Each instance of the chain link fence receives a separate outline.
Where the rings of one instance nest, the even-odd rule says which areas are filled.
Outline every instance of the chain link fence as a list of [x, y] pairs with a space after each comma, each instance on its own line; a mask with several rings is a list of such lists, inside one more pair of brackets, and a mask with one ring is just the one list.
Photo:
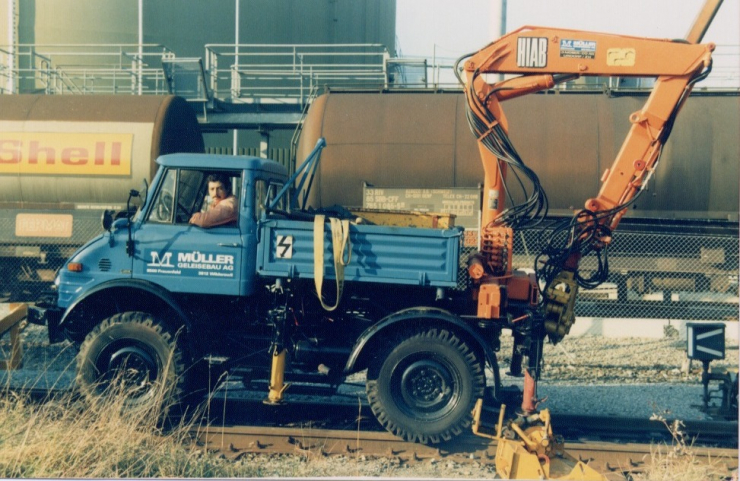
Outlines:
[[[623, 224], [609, 249], [610, 274], [607, 282], [596, 289], [580, 291], [575, 313], [580, 316], [611, 318], [647, 318], [701, 320], [738, 320], [738, 257], [739, 247], [737, 230], [728, 229], [719, 233], [665, 232], [631, 230]], [[4, 241], [0, 246], [0, 302], [34, 302], [53, 282], [57, 271], [79, 246], [102, 231], [97, 215], [75, 219], [73, 238], [67, 239], [54, 239], [32, 238]], [[533, 269], [536, 256], [539, 250], [539, 231], [524, 231], [516, 234], [514, 245], [514, 267]], [[462, 250], [459, 286], [463, 290], [471, 285], [466, 268], [467, 258], [478, 249], [467, 247]], [[0, 218], [0, 232], [14, 233], [13, 218]], [[587, 258], [580, 265], [585, 272], [592, 266]]]
[[[608, 280], [595, 289], [580, 289], [576, 306], [576, 316], [611, 318], [640, 318], [702, 320], [738, 320], [738, 283], [739, 247], [737, 231], [711, 234], [680, 232], [632, 231], [622, 225], [608, 251], [609, 273]], [[548, 231], [531, 230], [517, 233], [514, 241], [513, 268], [534, 270], [536, 257], [540, 249], [540, 239], [546, 238]], [[471, 281], [467, 273], [467, 259], [478, 250], [467, 246], [462, 251], [458, 288], [464, 290], [470, 286]], [[580, 264], [582, 276], [588, 277], [590, 269], [595, 269], [595, 262], [585, 257]]]

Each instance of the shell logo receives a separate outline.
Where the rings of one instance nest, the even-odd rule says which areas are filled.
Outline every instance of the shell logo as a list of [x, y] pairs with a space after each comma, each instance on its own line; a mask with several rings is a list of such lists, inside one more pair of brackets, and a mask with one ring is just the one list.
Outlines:
[[74, 175], [79, 176], [91, 175], [102, 176], [127, 176], [131, 174], [133, 134], [91, 133], [50, 133], [28, 132], [0, 132], [0, 174]]

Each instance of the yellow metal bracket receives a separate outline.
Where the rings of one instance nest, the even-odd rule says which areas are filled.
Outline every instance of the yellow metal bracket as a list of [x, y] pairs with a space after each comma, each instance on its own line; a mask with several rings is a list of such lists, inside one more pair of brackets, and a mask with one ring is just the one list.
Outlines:
[[8, 359], [0, 361], [0, 370], [11, 370], [19, 368], [22, 363], [22, 345], [20, 337], [20, 332], [24, 326], [22, 326], [22, 321], [27, 317], [27, 304], [17, 303], [15, 304], [10, 304], [10, 312], [0, 320], [0, 337], [9, 331], [11, 343], [11, 351]]
[[481, 419], [484, 411], [493, 412], [483, 407], [483, 399], [478, 399], [473, 412], [473, 431], [476, 435], [495, 440], [497, 444], [495, 463], [497, 472], [501, 479], [524, 479], [594, 481], [606, 481], [607, 478], [590, 467], [565, 452], [563, 440], [553, 435], [549, 410], [545, 410], [526, 416], [520, 416], [503, 424], [506, 406], [501, 405], [494, 435], [490, 424]]
[[276, 349], [272, 357], [271, 376], [268, 396], [263, 402], [266, 404], [275, 405], [283, 403], [285, 390], [291, 385], [284, 382], [286, 350], [282, 349], [279, 353]]

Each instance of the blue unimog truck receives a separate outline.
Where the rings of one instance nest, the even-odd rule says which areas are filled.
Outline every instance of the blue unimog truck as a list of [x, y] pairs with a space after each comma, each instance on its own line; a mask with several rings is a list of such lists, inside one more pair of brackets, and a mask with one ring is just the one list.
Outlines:
[[[486, 390], [485, 366], [493, 367], [493, 395], [499, 383], [495, 354], [501, 329], [475, 318], [476, 306], [469, 293], [457, 287], [462, 229], [456, 227], [439, 229], [370, 224], [339, 207], [322, 213], [299, 208], [313, 177], [323, 140], [291, 180], [283, 166], [268, 159], [200, 154], [171, 154], [158, 158], [159, 169], [135, 214], [115, 219], [111, 211], [102, 219], [106, 232], [81, 247], [59, 271], [53, 296], [29, 308], [29, 321], [47, 326], [52, 343], [68, 339], [79, 348], [76, 383], [84, 397], [102, 397], [114, 376], [121, 376], [134, 391], [127, 402], [134, 405], [150, 402], [156, 385], [166, 384], [170, 400], [181, 400], [208, 387], [208, 369], [219, 369], [252, 381], [268, 381], [267, 403], [281, 404], [289, 398], [291, 381], [337, 387], [347, 375], [367, 369], [367, 397], [372, 409], [385, 428], [406, 439], [434, 443], [449, 439], [470, 427], [473, 404]], [[237, 223], [205, 229], [188, 224], [192, 214], [200, 210], [207, 190], [207, 175], [214, 173], [230, 176], [239, 207]]]

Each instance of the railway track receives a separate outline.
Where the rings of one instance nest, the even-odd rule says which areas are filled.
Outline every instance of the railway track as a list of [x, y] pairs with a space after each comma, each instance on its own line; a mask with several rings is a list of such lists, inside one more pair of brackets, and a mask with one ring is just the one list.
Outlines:
[[[359, 396], [353, 401], [348, 397], [342, 402], [294, 394], [287, 406], [266, 406], [261, 401], [264, 396], [264, 390], [247, 399], [232, 396], [214, 399], [211, 404], [211, 411], [219, 415], [209, 417], [215, 424], [236, 425], [259, 425], [268, 427], [305, 426], [308, 422], [315, 428], [385, 432], [376, 419], [363, 397]], [[673, 437], [667, 425], [672, 426], [675, 420], [665, 418], [665, 423], [659, 419], [569, 414], [553, 412], [553, 429], [567, 441], [585, 439], [595, 441], [631, 443], [652, 442], [670, 443]], [[681, 420], [680, 429], [685, 439], [692, 440], [692, 445], [738, 449], [738, 423], [729, 421], [695, 420]]]
[[[311, 457], [343, 456], [360, 461], [373, 458], [387, 458], [400, 465], [431, 461], [467, 464], [494, 465], [496, 442], [465, 433], [451, 442], [432, 447], [403, 441], [388, 433], [378, 424], [366, 403], [359, 398], [353, 402], [323, 402], [306, 400], [283, 406], [268, 406], [260, 402], [265, 393], [260, 392], [252, 399], [230, 397], [213, 398], [202, 425], [193, 429], [192, 436], [207, 449], [220, 452], [229, 458], [236, 459], [246, 455], [266, 455], [289, 454]], [[626, 479], [627, 474], [643, 471], [650, 465], [656, 451], [666, 454], [676, 450], [669, 430], [663, 422], [645, 419], [585, 416], [553, 413], [553, 426], [556, 432], [564, 437], [566, 451], [612, 479]], [[738, 466], [738, 422], [700, 421], [684, 421], [681, 429], [692, 454], [698, 462], [711, 462], [726, 472], [729, 479]], [[41, 401], [54, 395], [46, 389], [27, 389], [27, 393]]]
[[[231, 458], [237, 458], [249, 454], [271, 455], [290, 454], [312, 457], [343, 456], [361, 461], [372, 458], [387, 458], [399, 464], [412, 464], [432, 461], [487, 465], [495, 462], [496, 443], [469, 433], [456, 438], [453, 442], [432, 446], [405, 442], [385, 431], [378, 425], [369, 409], [362, 404], [292, 403], [292, 408], [287, 410], [263, 405], [259, 402], [232, 401], [219, 406], [227, 416], [218, 416], [217, 423], [194, 430], [193, 434], [204, 447], [218, 451]], [[659, 420], [555, 414], [553, 418], [554, 429], [566, 439], [566, 451], [613, 479], [625, 479], [627, 474], [646, 470], [657, 454], [679, 453], [681, 445], [673, 442], [669, 429]], [[685, 421], [681, 429], [697, 462], [712, 463], [727, 473], [728, 479], [738, 466], [738, 423], [709, 421]]]
[[[324, 429], [307, 426], [300, 427], [210, 426], [195, 430], [193, 434], [201, 445], [209, 449], [219, 451], [230, 458], [237, 459], [246, 454], [261, 454], [265, 455], [290, 454], [312, 457], [344, 456], [362, 461], [371, 458], [390, 458], [401, 464], [412, 464], [434, 460], [442, 462], [493, 464], [496, 450], [496, 443], [470, 434], [462, 435], [453, 442], [434, 447], [402, 441], [390, 434], [383, 432]], [[627, 475], [647, 469], [655, 453], [660, 447], [654, 444], [614, 443], [587, 441], [572, 441], [566, 443], [566, 451], [612, 479], [625, 479]], [[692, 452], [698, 461], [712, 462], [726, 470], [728, 477], [738, 465], [737, 450], [724, 448], [692, 448]], [[672, 447], [663, 445], [663, 452], [667, 453]]]

